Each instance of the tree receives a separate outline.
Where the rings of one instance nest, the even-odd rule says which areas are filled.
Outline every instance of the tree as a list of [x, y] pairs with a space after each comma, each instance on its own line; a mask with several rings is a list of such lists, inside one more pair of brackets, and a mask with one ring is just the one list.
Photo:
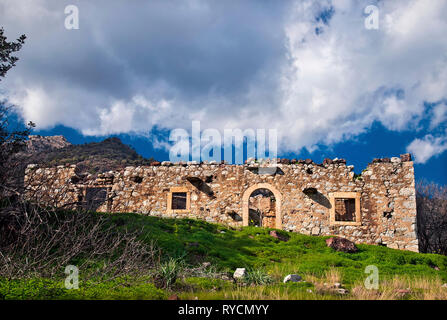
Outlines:
[[13, 53], [19, 51], [24, 43], [26, 36], [22, 35], [14, 42], [8, 42], [6, 36], [4, 36], [4, 29], [0, 27], [0, 62], [1, 60], [0, 69], [0, 82], [2, 77], [5, 77], [7, 72], [13, 67], [18, 60], [17, 56], [13, 56]]
[[11, 129], [8, 119], [10, 112], [9, 108], [2, 104], [0, 107], [0, 189], [0, 197], [6, 194], [17, 193], [18, 189], [21, 184], [21, 175], [22, 163], [21, 159], [17, 158], [16, 155], [25, 148], [25, 142], [28, 135], [29, 135], [34, 124], [31, 122], [23, 129]]
[[[34, 125], [31, 121], [25, 129], [11, 129], [9, 121], [10, 111], [10, 107], [5, 106], [5, 102], [0, 102], [0, 188], [1, 186], [0, 197], [10, 193], [14, 188], [16, 180], [13, 173], [17, 165], [13, 160], [16, 154], [23, 149], [27, 137]], [[18, 60], [13, 54], [21, 49], [27, 36], [24, 35], [20, 36], [15, 42], [8, 42], [6, 37], [4, 35], [4, 29], [0, 27], [0, 80], [5, 77], [6, 73], [13, 67]]]
[[424, 181], [419, 181], [416, 186], [417, 196], [416, 195], [417, 205], [417, 229], [420, 251], [428, 253], [435, 253], [447, 255], [447, 186], [441, 186], [434, 183], [428, 183]]

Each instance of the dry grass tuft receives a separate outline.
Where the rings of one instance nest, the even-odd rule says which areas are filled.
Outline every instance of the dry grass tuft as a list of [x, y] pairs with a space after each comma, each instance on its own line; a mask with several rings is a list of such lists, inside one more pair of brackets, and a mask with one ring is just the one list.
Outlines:
[[447, 300], [447, 288], [443, 288], [441, 279], [438, 277], [434, 278], [422, 277], [407, 277], [397, 276], [391, 279], [387, 279], [382, 281], [378, 290], [367, 290], [363, 283], [359, 283], [354, 286], [352, 290], [352, 299], [361, 300], [400, 300], [404, 299], [419, 300]]
[[343, 279], [342, 274], [337, 268], [332, 268], [324, 273], [323, 277], [319, 277], [314, 275], [309, 275], [305, 277], [310, 282], [314, 284], [315, 290], [317, 294], [337, 294], [337, 289], [341, 288]]

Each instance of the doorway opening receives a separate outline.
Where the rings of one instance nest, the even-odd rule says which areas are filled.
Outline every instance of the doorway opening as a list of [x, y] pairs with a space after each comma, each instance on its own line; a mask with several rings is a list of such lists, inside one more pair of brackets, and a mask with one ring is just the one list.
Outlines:
[[255, 226], [271, 228], [276, 228], [276, 199], [273, 193], [269, 189], [261, 188], [257, 189], [250, 194], [249, 201], [249, 226]]

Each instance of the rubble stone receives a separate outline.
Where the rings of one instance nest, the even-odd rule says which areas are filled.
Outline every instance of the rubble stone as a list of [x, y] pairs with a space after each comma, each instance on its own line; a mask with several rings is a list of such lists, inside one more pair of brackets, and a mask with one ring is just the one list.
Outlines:
[[347, 239], [338, 237], [333, 237], [326, 240], [326, 242], [327, 246], [333, 248], [334, 250], [349, 253], [354, 253], [358, 251], [358, 249], [355, 245], [355, 243]]
[[269, 234], [273, 237], [281, 241], [287, 242], [289, 239], [289, 238], [283, 235], [282, 235], [275, 230], [271, 230]]
[[234, 273], [233, 276], [234, 279], [241, 279], [245, 277], [246, 275], [246, 269], [244, 268], [237, 268]]
[[302, 281], [302, 277], [296, 274], [291, 274], [287, 275], [283, 280], [283, 283], [292, 282], [298, 282]]

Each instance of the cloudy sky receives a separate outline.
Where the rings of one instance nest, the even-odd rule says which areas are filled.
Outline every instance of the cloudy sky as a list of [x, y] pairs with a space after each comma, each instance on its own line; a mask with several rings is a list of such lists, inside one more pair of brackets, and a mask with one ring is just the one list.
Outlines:
[[[167, 133], [174, 128], [191, 128], [191, 121], [200, 120], [202, 128], [278, 129], [279, 154], [285, 156], [310, 157], [319, 162], [324, 157], [344, 157], [360, 171], [373, 158], [411, 152], [415, 160], [418, 177], [447, 183], [447, 0], [365, 0], [279, 1], [257, 0], [177, 0], [92, 1], [74, 0], [0, 0], [0, 24], [11, 41], [24, 33], [29, 37], [19, 55], [20, 61], [0, 84], [0, 95], [17, 106], [20, 119], [37, 123], [37, 134], [64, 134], [73, 142], [96, 141], [111, 135], [121, 137], [145, 156], [167, 159]], [[67, 30], [64, 23], [67, 15], [64, 11], [67, 5], [76, 5], [79, 10], [79, 30]], [[378, 30], [365, 28], [365, 9], [370, 4], [379, 8]]]

